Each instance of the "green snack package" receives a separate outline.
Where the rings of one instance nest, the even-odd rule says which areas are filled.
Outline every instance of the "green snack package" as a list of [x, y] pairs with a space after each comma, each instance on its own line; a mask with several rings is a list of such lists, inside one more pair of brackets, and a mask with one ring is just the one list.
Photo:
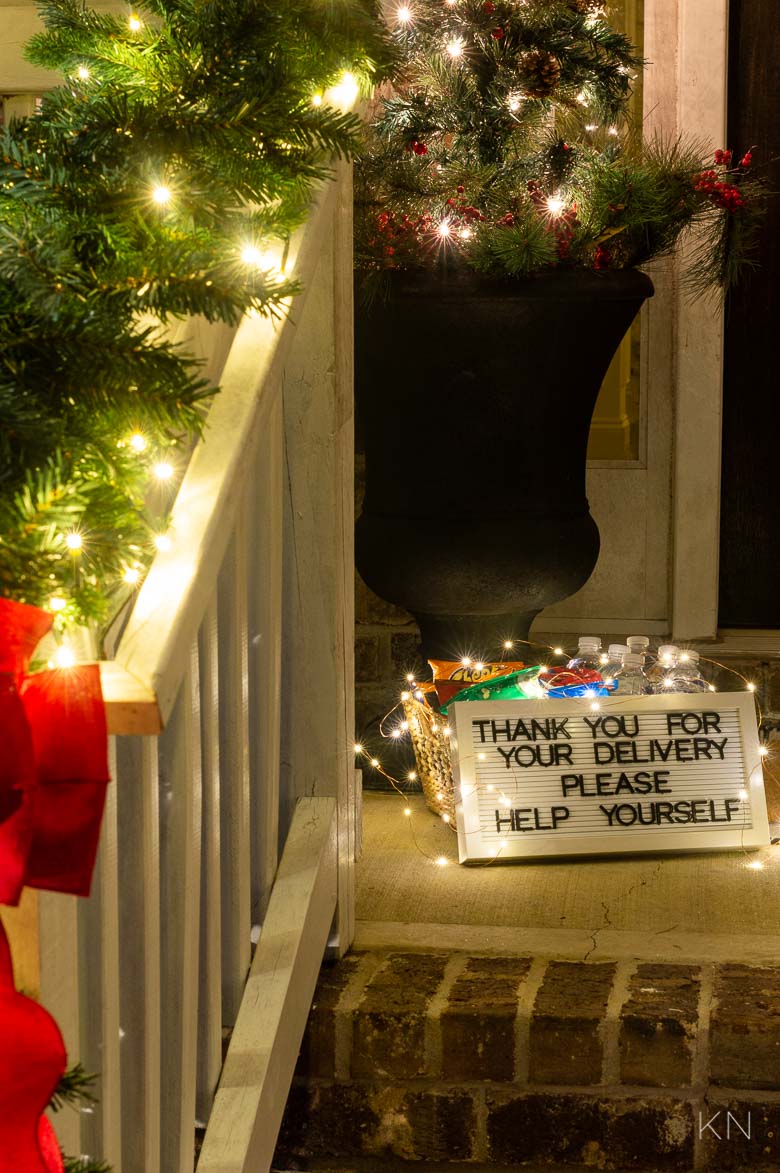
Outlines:
[[543, 667], [538, 665], [472, 685], [460, 691], [440, 710], [442, 714], [446, 714], [450, 706], [461, 701], [470, 701], [516, 699], [539, 699], [544, 695], [537, 679]]

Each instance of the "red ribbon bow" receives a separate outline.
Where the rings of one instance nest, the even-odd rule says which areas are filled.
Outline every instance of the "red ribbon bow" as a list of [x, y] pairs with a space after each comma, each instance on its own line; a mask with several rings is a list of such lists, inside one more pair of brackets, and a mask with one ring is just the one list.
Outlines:
[[17, 904], [23, 885], [88, 896], [109, 778], [107, 754], [107, 730], [98, 666], [93, 664], [27, 674], [30, 659], [40, 639], [52, 627], [52, 615], [38, 608], [0, 598], [0, 736], [4, 745], [0, 763], [0, 903]]

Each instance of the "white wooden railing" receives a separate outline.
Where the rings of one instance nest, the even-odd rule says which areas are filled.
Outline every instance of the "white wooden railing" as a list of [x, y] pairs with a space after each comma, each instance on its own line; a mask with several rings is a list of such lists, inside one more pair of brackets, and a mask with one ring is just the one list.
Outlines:
[[[292, 264], [305, 289], [281, 324], [247, 316], [235, 332], [190, 323], [191, 344], [210, 362], [210, 374], [221, 386], [174, 503], [170, 550], [159, 555], [143, 585], [112, 660], [102, 665], [114, 767], [92, 896], [88, 901], [41, 893], [36, 907], [41, 997], [62, 1027], [71, 1058], [100, 1073], [95, 1109], [78, 1114], [66, 1109], [54, 1118], [65, 1151], [103, 1156], [118, 1173], [192, 1173], [197, 1122], [209, 1123], [197, 1168], [203, 1173], [268, 1170], [319, 966], [327, 945], [342, 952], [352, 940], [356, 790], [352, 758], [353, 696], [351, 192], [349, 168], [340, 166], [336, 181], [325, 186], [294, 248]], [[222, 1051], [226, 1028], [233, 1030], [223, 1070]]]

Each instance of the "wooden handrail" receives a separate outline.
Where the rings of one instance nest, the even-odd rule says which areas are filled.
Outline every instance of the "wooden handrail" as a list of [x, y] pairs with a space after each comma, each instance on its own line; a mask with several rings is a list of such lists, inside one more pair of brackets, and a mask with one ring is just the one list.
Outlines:
[[171, 713], [192, 646], [214, 587], [233, 524], [249, 457], [262, 424], [281, 389], [283, 372], [310, 279], [315, 270], [323, 236], [332, 215], [336, 184], [328, 183], [321, 188], [307, 221], [293, 241], [285, 271], [299, 278], [304, 289], [281, 322], [254, 314], [243, 319], [236, 333], [222, 373], [221, 390], [210, 411], [203, 435], [194, 450], [171, 513], [171, 550], [158, 553], [142, 586], [112, 663], [101, 665], [111, 732], [119, 734], [160, 733]]

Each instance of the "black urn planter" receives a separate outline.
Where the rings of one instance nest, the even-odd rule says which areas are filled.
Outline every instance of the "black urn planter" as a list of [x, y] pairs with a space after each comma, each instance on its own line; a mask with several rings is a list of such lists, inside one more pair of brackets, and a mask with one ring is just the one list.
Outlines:
[[569, 596], [586, 582], [598, 560], [599, 536], [585, 493], [585, 459], [590, 422], [601, 383], [616, 349], [653, 285], [647, 276], [635, 270], [600, 272], [562, 270], [520, 282], [500, 282], [472, 273], [391, 273], [389, 297], [356, 312], [356, 396], [358, 431], [366, 455], [366, 492], [356, 531], [356, 561], [365, 583], [380, 596], [411, 611], [421, 626], [423, 652], [428, 657], [488, 656], [505, 637], [527, 638], [529, 625], [541, 609]]

